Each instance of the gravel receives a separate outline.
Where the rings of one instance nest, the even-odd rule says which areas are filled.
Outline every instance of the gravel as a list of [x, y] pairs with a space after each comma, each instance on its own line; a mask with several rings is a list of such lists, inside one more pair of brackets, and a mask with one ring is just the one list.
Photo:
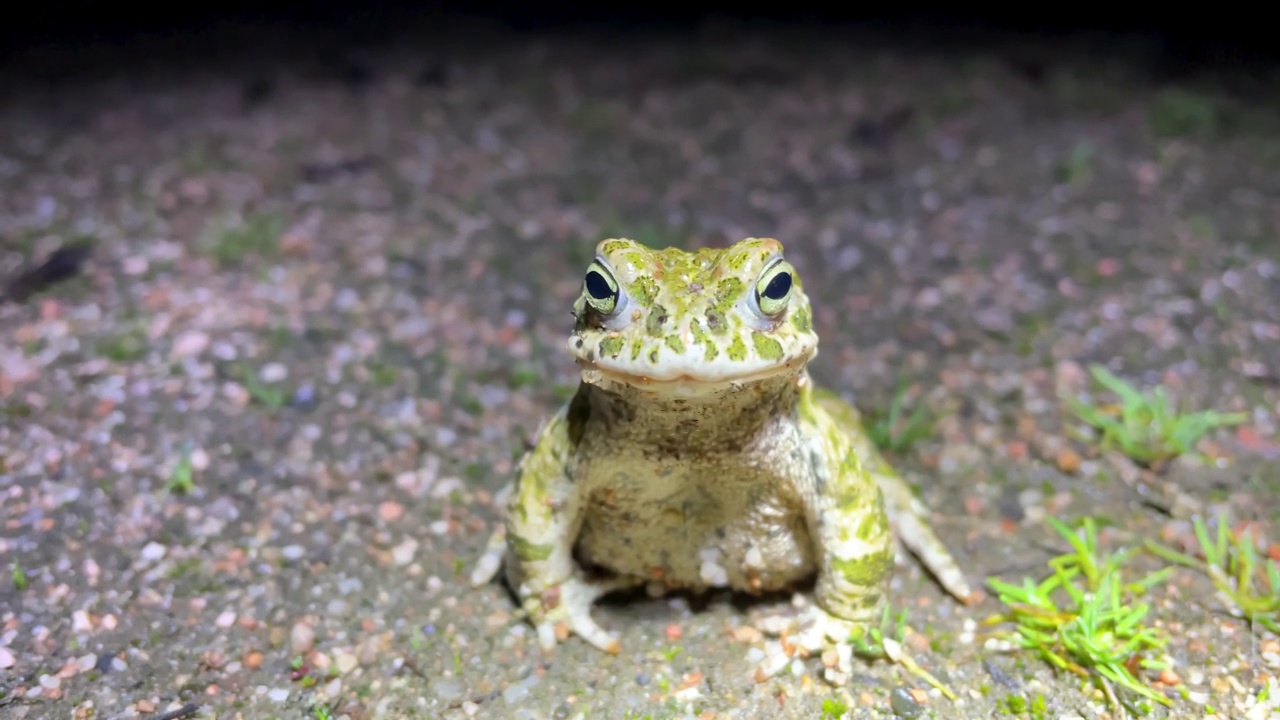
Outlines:
[[[998, 605], [957, 606], [907, 557], [892, 582], [893, 606], [910, 611], [905, 648], [960, 696], [950, 702], [899, 666], [857, 660], [852, 684], [833, 690], [756, 628], [791, 599], [712, 596], [691, 604], [629, 596], [596, 609], [601, 624], [621, 634], [623, 653], [609, 658], [574, 640], [545, 658], [502, 585], [471, 589], [465, 581], [498, 514], [498, 494], [530, 436], [577, 380], [562, 347], [570, 307], [594, 241], [611, 233], [690, 247], [767, 234], [782, 238], [811, 295], [823, 344], [815, 376], [866, 409], [886, 408], [899, 384], [940, 417], [931, 436], [897, 458], [972, 579], [1040, 577], [1058, 542], [1045, 519], [1099, 516], [1108, 549], [1190, 538], [1190, 515], [1222, 510], [1280, 557], [1280, 243], [1280, 148], [1273, 86], [1201, 73], [1170, 80], [1125, 43], [1038, 39], [952, 49], [808, 29], [763, 35], [728, 26], [696, 38], [526, 35], [460, 25], [360, 46], [353, 37], [288, 52], [311, 37], [222, 28], [222, 49], [157, 41], [140, 65], [118, 62], [108, 47], [16, 57], [0, 77], [0, 283], [0, 484], [0, 717], [154, 717], [194, 703], [197, 718], [608, 717], [821, 717], [824, 700], [844, 702], [853, 717], [987, 717], [1043, 694], [1051, 717], [1101, 717], [1106, 699], [1033, 657], [1004, 653], [982, 624]], [[1264, 718], [1278, 714], [1280, 643], [1228, 614], [1206, 579], [1183, 571], [1149, 598], [1155, 623], [1171, 637], [1165, 690], [1176, 704], [1153, 715]], [[1060, 399], [1096, 397], [1086, 367], [1097, 361], [1143, 387], [1160, 383], [1185, 404], [1248, 414], [1243, 427], [1213, 433], [1200, 445], [1209, 462], [1179, 461], [1157, 474], [1081, 440]], [[758, 683], [762, 663], [795, 669]], [[52, 256], [64, 278], [46, 286]], [[63, 252], [86, 238], [92, 253]]]

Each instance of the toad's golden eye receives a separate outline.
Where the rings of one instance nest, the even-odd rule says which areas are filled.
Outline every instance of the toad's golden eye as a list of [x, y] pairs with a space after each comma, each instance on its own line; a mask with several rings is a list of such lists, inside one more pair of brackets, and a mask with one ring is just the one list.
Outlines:
[[766, 315], [773, 316], [777, 315], [784, 310], [790, 297], [793, 284], [792, 266], [785, 261], [779, 260], [768, 267], [760, 276], [756, 284], [756, 300], [761, 312]]
[[610, 315], [617, 309], [619, 294], [618, 284], [612, 273], [604, 265], [597, 261], [592, 263], [585, 275], [583, 289], [586, 301], [592, 310], [603, 315]]

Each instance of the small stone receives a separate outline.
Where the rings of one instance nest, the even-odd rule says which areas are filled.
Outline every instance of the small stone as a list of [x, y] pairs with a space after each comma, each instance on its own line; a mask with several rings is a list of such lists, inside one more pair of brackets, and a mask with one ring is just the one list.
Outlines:
[[378, 509], [379, 517], [385, 522], [394, 522], [404, 515], [404, 506], [400, 503], [392, 501], [386, 501], [379, 504]]
[[173, 355], [178, 358], [191, 357], [201, 353], [209, 346], [210, 338], [208, 334], [198, 331], [188, 331], [179, 336], [175, 341], [172, 350]]
[[49, 689], [60, 688], [61, 679], [57, 675], [42, 674], [39, 678], [39, 683], [42, 688]]
[[315, 630], [303, 622], [298, 622], [293, 625], [290, 631], [290, 646], [291, 650], [294, 655], [303, 655], [310, 652], [313, 648], [315, 643]]
[[142, 559], [150, 562], [154, 562], [164, 558], [167, 552], [167, 547], [157, 542], [149, 542], [142, 550], [140, 555]]
[[1059, 450], [1056, 457], [1056, 463], [1059, 469], [1064, 473], [1073, 474], [1077, 473], [1081, 467], [1081, 458], [1075, 451], [1069, 448], [1064, 448]]
[[890, 706], [894, 713], [903, 718], [911, 719], [919, 717], [924, 711], [925, 707], [917, 701], [914, 695], [907, 689], [899, 687], [894, 689], [890, 697]]
[[441, 678], [431, 686], [435, 693], [436, 698], [443, 704], [447, 704], [452, 703], [462, 698], [465, 690], [460, 680], [456, 678]]
[[72, 613], [72, 630], [75, 632], [87, 632], [93, 629], [93, 622], [88, 612], [84, 610], [78, 610]]
[[412, 538], [408, 538], [392, 549], [391, 554], [393, 563], [398, 566], [402, 566], [406, 565], [412, 561], [418, 548], [418, 542]]
[[260, 372], [260, 376], [263, 382], [270, 383], [280, 382], [288, 377], [288, 369], [282, 364], [275, 361], [264, 366]]
[[98, 659], [96, 654], [91, 653], [80, 656], [75, 661], [76, 669], [78, 673], [83, 673], [87, 672], [95, 667]]
[[231, 627], [235, 623], [237, 615], [235, 611], [227, 610], [219, 614], [215, 621], [215, 625], [219, 628], [224, 629]]
[[0, 669], [8, 669], [13, 667], [16, 663], [16, 659], [12, 652], [6, 648], [0, 647]]
[[358, 659], [354, 654], [343, 651], [337, 654], [335, 663], [338, 670], [341, 674], [348, 674], [358, 666]]
[[262, 666], [264, 658], [263, 653], [256, 651], [250, 651], [244, 655], [242, 661], [245, 667], [251, 670], [255, 670]]
[[288, 688], [273, 688], [268, 693], [268, 698], [272, 701], [278, 703], [283, 703], [288, 699], [290, 692]]

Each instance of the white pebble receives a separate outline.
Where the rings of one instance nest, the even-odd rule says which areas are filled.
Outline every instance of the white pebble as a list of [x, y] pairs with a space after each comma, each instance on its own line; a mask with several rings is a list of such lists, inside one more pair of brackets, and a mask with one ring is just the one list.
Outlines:
[[141, 550], [141, 559], [151, 562], [157, 561], [163, 558], [167, 552], [167, 547], [154, 541], [149, 543]]
[[418, 543], [414, 538], [409, 538], [393, 548], [391, 552], [393, 563], [398, 566], [402, 566], [406, 565], [412, 561], [416, 553], [418, 547]]
[[268, 698], [274, 702], [281, 703], [285, 702], [289, 698], [290, 691], [285, 688], [276, 688], [270, 690], [268, 693]]
[[313, 649], [315, 641], [315, 633], [314, 629], [304, 623], [299, 622], [293, 625], [290, 631], [290, 644], [291, 650], [294, 655], [302, 655], [307, 653]]
[[272, 383], [279, 382], [287, 378], [288, 372], [287, 367], [280, 363], [272, 362], [264, 366], [260, 372], [260, 376], [263, 382]]
[[219, 614], [215, 621], [215, 625], [219, 628], [225, 629], [231, 627], [234, 623], [237, 617], [236, 611], [226, 610]]
[[198, 331], [188, 331], [179, 336], [175, 341], [172, 349], [173, 355], [179, 358], [191, 357], [201, 353], [209, 346], [210, 338], [208, 334]]
[[302, 546], [295, 544], [286, 546], [281, 549], [281, 554], [286, 560], [293, 561], [301, 559], [305, 554], [305, 550]]

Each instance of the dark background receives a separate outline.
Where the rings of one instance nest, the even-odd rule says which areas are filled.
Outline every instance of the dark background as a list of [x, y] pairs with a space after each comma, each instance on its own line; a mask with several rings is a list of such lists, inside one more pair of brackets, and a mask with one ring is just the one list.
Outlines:
[[[679, 32], [695, 30], [711, 18], [758, 25], [822, 24], [839, 29], [883, 29], [900, 42], [920, 41], [932, 44], [985, 44], [1010, 35], [1045, 39], [1081, 33], [1138, 37], [1162, 54], [1171, 72], [1206, 66], [1252, 69], [1271, 66], [1280, 56], [1280, 45], [1260, 10], [1245, 10], [1247, 5], [1185, 3], [1122, 7], [1119, 3], [1097, 6], [1049, 3], [992, 5], [943, 10], [926, 4], [858, 4], [852, 9], [831, 9], [827, 3], [790, 1], [747, 12], [743, 3], [590, 3], [438, 2], [352, 2], [250, 1], [168, 3], [70, 1], [9, 3], [0, 12], [0, 67], [20, 71], [31, 50], [72, 52], [88, 46], [136, 47], [140, 41], [211, 42], [223, 52], [236, 44], [234, 29], [268, 28], [294, 36], [313, 37], [319, 31], [327, 37], [365, 43], [468, 21], [482, 21], [512, 30], [535, 32], [566, 28]], [[238, 47], [241, 52], [264, 48]]]

